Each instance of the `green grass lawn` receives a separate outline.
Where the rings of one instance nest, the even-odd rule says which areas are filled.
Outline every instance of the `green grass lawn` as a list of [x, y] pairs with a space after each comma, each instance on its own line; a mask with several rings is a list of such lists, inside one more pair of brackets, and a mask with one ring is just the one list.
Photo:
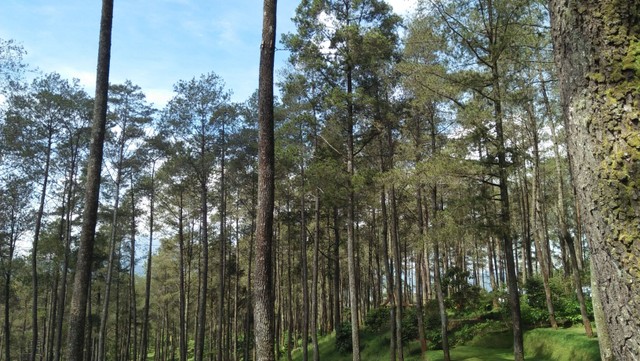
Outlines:
[[[526, 360], [533, 361], [596, 361], [600, 359], [597, 338], [590, 339], [586, 337], [581, 325], [566, 329], [536, 329], [525, 332], [525, 344]], [[513, 360], [513, 352], [511, 348], [512, 336], [507, 332], [489, 332], [478, 336], [465, 345], [455, 347], [451, 351], [451, 359], [455, 361], [490, 361]], [[389, 332], [378, 334], [361, 331], [361, 361], [386, 361], [390, 360], [389, 351]], [[339, 353], [335, 347], [335, 335], [329, 335], [319, 339], [320, 358], [324, 361], [351, 361], [351, 353]], [[419, 341], [412, 341], [404, 346], [405, 361], [421, 361]], [[438, 361], [443, 360], [442, 350], [427, 351], [427, 361]], [[292, 353], [293, 360], [297, 361], [302, 359], [302, 353], [300, 349], [296, 349]], [[311, 355], [312, 349], [310, 344], [309, 354]], [[286, 360], [285, 354], [281, 360]]]

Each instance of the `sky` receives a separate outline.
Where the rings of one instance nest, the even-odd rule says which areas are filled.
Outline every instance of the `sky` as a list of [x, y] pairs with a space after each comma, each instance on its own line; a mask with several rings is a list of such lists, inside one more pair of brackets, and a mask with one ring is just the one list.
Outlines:
[[[141, 87], [148, 99], [158, 107], [162, 107], [172, 97], [174, 84], [180, 80], [188, 80], [213, 71], [223, 79], [235, 102], [243, 102], [257, 89], [259, 53], [262, 21], [262, 0], [115, 0], [112, 39], [110, 83], [121, 83], [128, 80]], [[77, 78], [92, 96], [94, 90], [101, 2], [97, 0], [0, 0], [0, 38], [16, 40], [27, 52], [25, 63], [44, 72], [57, 72], [67, 79]], [[296, 31], [292, 22], [298, 0], [279, 0], [278, 5], [277, 41], [282, 34]], [[412, 10], [416, 0], [388, 0], [397, 14], [406, 15]], [[276, 71], [285, 66], [289, 53], [279, 49], [276, 53]]]

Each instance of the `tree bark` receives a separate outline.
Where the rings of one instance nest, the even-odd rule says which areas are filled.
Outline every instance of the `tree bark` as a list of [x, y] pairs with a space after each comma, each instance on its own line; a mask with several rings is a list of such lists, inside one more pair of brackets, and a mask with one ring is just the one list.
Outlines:
[[640, 258], [638, 216], [640, 193], [640, 168], [636, 165], [640, 159], [638, 120], [640, 116], [637, 93], [640, 82], [640, 69], [637, 60], [640, 49], [637, 40], [640, 33], [640, 1], [565, 1], [551, 0], [550, 5], [553, 41], [555, 49], [555, 61], [558, 68], [561, 94], [572, 174], [589, 238], [596, 279], [599, 290], [606, 323], [598, 324], [598, 328], [607, 327], [614, 359], [640, 359], [640, 305], [636, 285], [640, 280], [638, 265]]
[[[395, 268], [395, 309], [395, 325], [396, 349], [396, 359], [400, 361], [404, 360], [402, 332], [403, 302], [402, 267], [401, 250], [398, 234], [398, 216], [395, 189], [393, 182], [389, 187], [389, 199], [391, 211], [390, 227], [390, 231]], [[388, 157], [390, 164], [390, 169], [394, 169], [394, 155], [395, 151], [393, 142], [391, 124], [387, 121], [387, 144], [389, 153]]]
[[[146, 361], [148, 346], [149, 331], [150, 325], [149, 325], [151, 281], [152, 259], [154, 216], [155, 186], [155, 161], [152, 162], [151, 181], [151, 186], [149, 198], [150, 203], [149, 208], [149, 239], [147, 257], [147, 261], [145, 285], [145, 295], [143, 321], [143, 327], [140, 353], [141, 357], [141, 361]], [[179, 212], [179, 227], [178, 227], [180, 246], [180, 266], [181, 286], [180, 295], [181, 299], [180, 306], [181, 316], [183, 315], [184, 286], [182, 262], [183, 251], [182, 216], [182, 204], [181, 202]], [[186, 327], [183, 317], [181, 317], [181, 330]], [[186, 361], [186, 358], [182, 359], [179, 361]], [[180, 200], [182, 202], [182, 194]]]
[[301, 276], [303, 305], [302, 334], [302, 345], [303, 361], [308, 361], [308, 355], [309, 321], [309, 302], [308, 269], [307, 246], [306, 212], [305, 199], [305, 191], [304, 138], [303, 128], [301, 124], [300, 129], [300, 145], [302, 150], [300, 168], [301, 184], [300, 215], [301, 249]]
[[339, 216], [338, 207], [334, 205], [333, 212], [333, 229], [334, 233], [333, 256], [333, 328], [336, 333], [342, 319], [341, 314], [340, 296], [341, 292], [340, 259], [340, 254], [339, 250], [340, 240], [340, 235]]
[[218, 307], [217, 352], [217, 361], [223, 361], [223, 355], [228, 355], [228, 348], [223, 348], [224, 332], [224, 306], [226, 270], [226, 206], [225, 173], [225, 130], [224, 119], [223, 121], [221, 135], [222, 140], [221, 159], [220, 186], [220, 254], [219, 274], [220, 280], [219, 284]]
[[102, 164], [106, 122], [111, 42], [111, 35], [113, 12], [113, 0], [103, 0], [100, 29], [98, 59], [95, 96], [89, 160], [87, 174], [84, 212], [78, 252], [73, 294], [69, 316], [69, 331], [67, 343], [67, 361], [78, 361], [82, 360], [84, 344], [84, 333], [86, 321], [86, 312], [90, 281], [92, 259], [99, 197], [100, 181], [100, 175]]
[[274, 188], [274, 115], [273, 82], [277, 0], [264, 0], [262, 38], [260, 54], [258, 102], [259, 110], [258, 172], [258, 197], [256, 235], [256, 263], [253, 292], [256, 351], [257, 361], [275, 361], [274, 348], [274, 313], [272, 255], [273, 232]]
[[46, 198], [52, 147], [53, 130], [51, 123], [47, 127], [47, 146], [46, 150], [42, 189], [40, 199], [38, 211], [36, 215], [34, 235], [32, 246], [32, 257], [31, 261], [32, 271], [32, 337], [30, 361], [36, 361], [38, 344], [38, 285], [37, 262], [37, 253], [40, 233]]

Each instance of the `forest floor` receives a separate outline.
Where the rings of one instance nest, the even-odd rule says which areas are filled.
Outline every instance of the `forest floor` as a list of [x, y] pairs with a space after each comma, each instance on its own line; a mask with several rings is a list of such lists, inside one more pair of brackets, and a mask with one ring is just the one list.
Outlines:
[[[600, 358], [597, 338], [587, 338], [581, 325], [563, 329], [538, 328], [530, 330], [525, 333], [525, 358], [529, 361], [596, 361]], [[452, 347], [450, 355], [452, 361], [489, 361], [514, 360], [513, 353], [511, 346], [512, 338], [509, 332], [489, 332], [477, 335], [470, 341], [462, 345]], [[390, 360], [389, 349], [389, 331], [379, 334], [366, 331], [361, 331], [361, 361], [386, 361]], [[320, 359], [332, 361], [351, 361], [351, 352], [339, 352], [335, 345], [335, 335], [333, 334], [319, 338]], [[404, 348], [404, 361], [422, 361], [420, 354], [420, 345], [418, 341], [409, 341]], [[432, 350], [427, 352], [427, 361], [443, 361], [443, 352], [439, 350]], [[299, 348], [292, 351], [292, 361], [302, 360], [302, 350]], [[309, 347], [309, 359], [312, 354], [312, 346], [310, 342]], [[286, 353], [280, 360], [287, 360]]]

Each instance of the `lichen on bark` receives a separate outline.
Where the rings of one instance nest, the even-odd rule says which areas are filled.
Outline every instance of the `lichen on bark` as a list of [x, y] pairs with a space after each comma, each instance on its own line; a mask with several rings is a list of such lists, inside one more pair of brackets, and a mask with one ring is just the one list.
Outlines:
[[640, 1], [605, 0], [567, 1], [552, 0], [550, 4], [555, 51], [558, 68], [573, 174], [588, 233], [596, 279], [601, 293], [606, 325], [597, 325], [601, 329], [605, 326], [610, 334], [613, 356], [617, 359], [640, 359], [640, 208], [640, 41]]

